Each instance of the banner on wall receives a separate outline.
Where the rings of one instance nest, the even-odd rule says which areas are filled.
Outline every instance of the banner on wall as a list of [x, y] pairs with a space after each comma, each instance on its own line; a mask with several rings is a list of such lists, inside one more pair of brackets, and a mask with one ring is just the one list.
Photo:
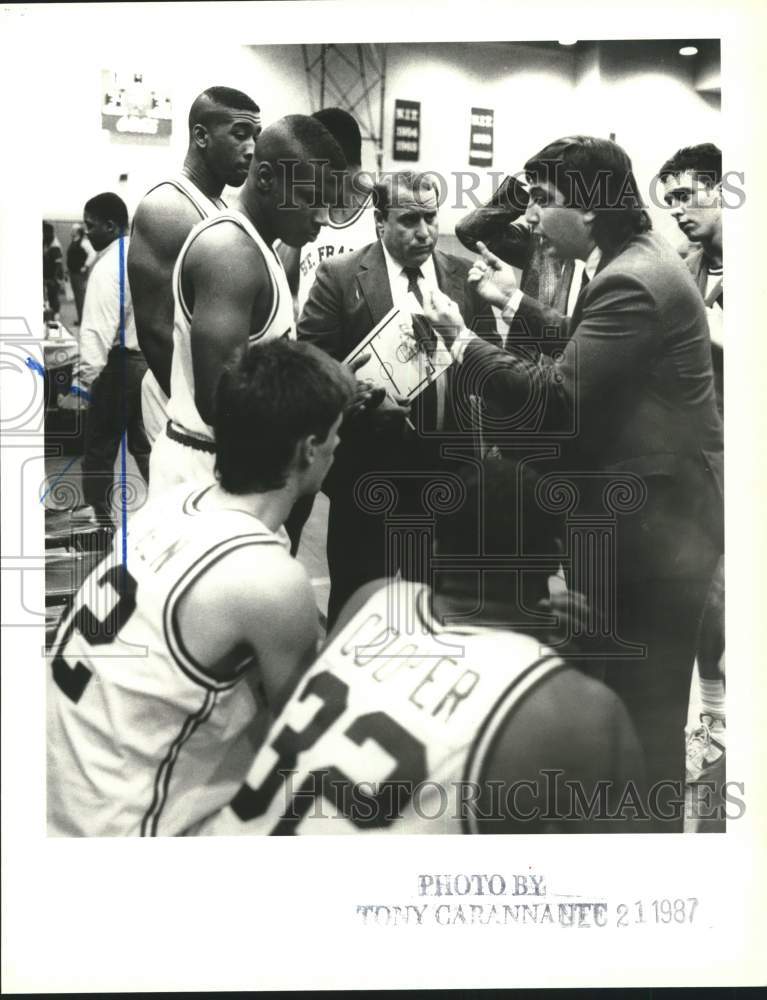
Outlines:
[[420, 156], [420, 102], [396, 99], [395, 103], [393, 129], [393, 160], [400, 160], [417, 161]]
[[101, 127], [120, 134], [160, 137], [170, 137], [172, 129], [172, 104], [168, 88], [158, 81], [148, 78], [143, 72], [120, 72], [102, 70]]
[[469, 164], [478, 166], [489, 167], [493, 165], [494, 115], [493, 109], [471, 108], [471, 114]]

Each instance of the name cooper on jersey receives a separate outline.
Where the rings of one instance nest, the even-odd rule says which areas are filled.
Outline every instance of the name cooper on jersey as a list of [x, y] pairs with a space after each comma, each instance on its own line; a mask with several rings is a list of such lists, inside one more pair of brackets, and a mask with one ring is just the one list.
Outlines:
[[[433, 655], [423, 656], [423, 637], [420, 646], [409, 637], [384, 623], [381, 615], [372, 612], [349, 637], [341, 650], [342, 656], [351, 658], [354, 665], [361, 669], [370, 668], [370, 678], [380, 684], [396, 679], [401, 683], [405, 672], [414, 671], [415, 682], [406, 699], [416, 707], [447, 722], [453, 715], [460, 704], [470, 697], [480, 679], [479, 674], [461, 665], [456, 657], [462, 654], [462, 647], [444, 644], [440, 651], [438, 641], [433, 642], [437, 648]], [[452, 651], [456, 656], [445, 655]]]

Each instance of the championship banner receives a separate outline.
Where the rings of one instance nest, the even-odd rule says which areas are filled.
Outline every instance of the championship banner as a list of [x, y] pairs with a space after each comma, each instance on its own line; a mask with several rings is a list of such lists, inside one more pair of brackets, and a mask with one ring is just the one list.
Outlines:
[[494, 111], [489, 109], [471, 108], [471, 115], [469, 164], [478, 166], [489, 167], [493, 164]]
[[393, 160], [417, 161], [420, 156], [420, 102], [397, 99], [395, 103], [393, 131]]
[[120, 134], [168, 138], [172, 134], [172, 102], [167, 90], [158, 81], [146, 80], [142, 72], [127, 73], [102, 70], [101, 127]]

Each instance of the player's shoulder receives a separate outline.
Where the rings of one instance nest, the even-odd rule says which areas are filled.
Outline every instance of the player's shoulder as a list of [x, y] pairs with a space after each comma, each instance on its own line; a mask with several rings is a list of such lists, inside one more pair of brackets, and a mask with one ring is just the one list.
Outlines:
[[208, 268], [214, 268], [219, 272], [230, 274], [250, 273], [261, 264], [264, 269], [266, 264], [262, 250], [244, 226], [236, 214], [224, 212], [216, 216], [200, 221], [191, 231], [187, 239], [185, 267], [199, 265]]
[[589, 676], [574, 666], [565, 666], [560, 669], [552, 671], [548, 676], [545, 683], [540, 686], [537, 696], [539, 710], [554, 718], [561, 719], [565, 709], [571, 715], [578, 718], [580, 725], [587, 726], [593, 724], [598, 726], [609, 720], [616, 713], [622, 711], [622, 703], [616, 694], [601, 681]]
[[169, 182], [162, 182], [147, 192], [141, 200], [134, 214], [134, 226], [147, 227], [161, 229], [169, 226], [177, 228], [184, 227], [187, 231], [201, 219], [200, 213], [184, 192]]
[[205, 587], [211, 597], [221, 602], [256, 610], [254, 602], [258, 603], [258, 609], [270, 608], [311, 588], [307, 574], [301, 563], [291, 557], [286, 547], [276, 535], [258, 527], [255, 521], [252, 529], [246, 524], [240, 524], [228, 545], [225, 553], [209, 571]]
[[606, 752], [620, 734], [631, 735], [633, 731], [625, 708], [616, 694], [600, 681], [587, 675], [575, 666], [552, 659], [531, 685], [524, 685], [524, 696], [502, 700], [499, 704], [501, 711], [488, 721], [495, 733], [493, 748], [483, 762], [485, 777], [505, 772], [535, 770], [532, 764], [579, 769], [587, 762], [593, 764]]

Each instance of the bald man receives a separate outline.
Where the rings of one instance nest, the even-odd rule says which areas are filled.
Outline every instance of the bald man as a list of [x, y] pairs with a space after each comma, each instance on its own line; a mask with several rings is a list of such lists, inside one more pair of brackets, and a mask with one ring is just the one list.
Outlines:
[[240, 188], [246, 179], [261, 124], [259, 107], [249, 96], [232, 88], [215, 86], [201, 93], [192, 104], [189, 114], [189, 143], [181, 174], [158, 183], [144, 196], [135, 213], [128, 260], [128, 277], [134, 305], [138, 342], [150, 366], [142, 385], [142, 412], [147, 435], [151, 443], [165, 430], [170, 379], [174, 310], [172, 284], [173, 268], [184, 241], [196, 224], [228, 207], [221, 196], [225, 186]]
[[[294, 115], [281, 119], [262, 132], [256, 142], [248, 176], [231, 209], [197, 224], [188, 236], [178, 256], [173, 278], [174, 322], [168, 419], [165, 431], [154, 444], [150, 468], [151, 496], [186, 481], [211, 479], [214, 471], [213, 399], [223, 369], [236, 363], [250, 345], [281, 337], [296, 338], [292, 299], [281, 262], [271, 246], [276, 239], [296, 248], [315, 239], [328, 220], [328, 204], [333, 198], [334, 175], [342, 173], [347, 165], [340, 147], [320, 122], [308, 116]], [[257, 433], [257, 428], [243, 427], [243, 433]]]

